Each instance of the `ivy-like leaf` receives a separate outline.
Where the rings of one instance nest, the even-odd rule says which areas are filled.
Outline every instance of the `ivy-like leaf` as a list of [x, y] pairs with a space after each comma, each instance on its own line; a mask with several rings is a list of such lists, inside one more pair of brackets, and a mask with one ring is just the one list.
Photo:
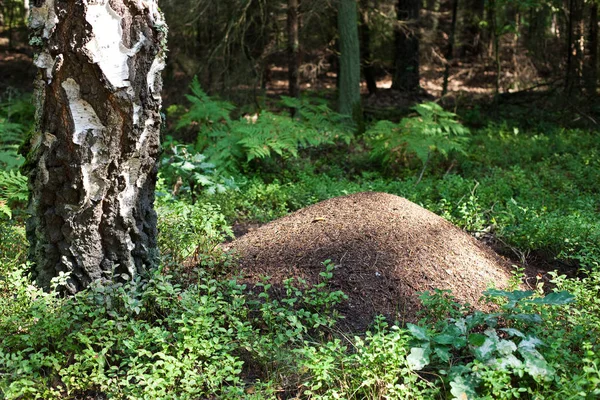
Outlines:
[[459, 375], [454, 378], [450, 383], [451, 389], [450, 391], [454, 399], [463, 400], [469, 400], [477, 398], [476, 387], [472, 379]]
[[427, 332], [425, 328], [409, 323], [408, 322], [407, 327], [410, 333], [417, 339], [425, 341], [429, 341], [430, 337]]
[[528, 301], [535, 304], [554, 305], [565, 305], [571, 303], [575, 300], [575, 296], [570, 293], [566, 291], [559, 292], [553, 292], [545, 296], [546, 297], [532, 299]]
[[532, 291], [514, 291], [510, 292], [496, 289], [489, 289], [484, 292], [485, 296], [486, 295], [494, 297], [505, 297], [509, 302], [503, 307], [510, 308], [514, 308], [519, 301], [532, 296], [535, 293]]
[[430, 349], [428, 348], [416, 347], [412, 347], [410, 353], [407, 357], [407, 362], [409, 367], [413, 370], [421, 370], [425, 367], [430, 364]]

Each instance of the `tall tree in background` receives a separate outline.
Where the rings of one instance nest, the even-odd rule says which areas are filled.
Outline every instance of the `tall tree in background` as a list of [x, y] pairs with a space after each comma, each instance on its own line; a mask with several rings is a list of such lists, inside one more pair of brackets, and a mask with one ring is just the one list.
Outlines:
[[298, 0], [288, 0], [287, 20], [288, 42], [288, 66], [289, 88], [289, 97], [299, 97], [300, 93], [299, 80], [299, 54], [300, 56], [299, 41]]
[[371, 46], [371, 31], [369, 17], [369, 12], [371, 8], [369, 0], [361, 0], [360, 15], [360, 44], [361, 62], [363, 73], [369, 94], [371, 95], [377, 93], [377, 88], [373, 63], [373, 56]]
[[358, 21], [356, 0], [339, 0], [338, 7], [338, 22], [340, 55], [339, 60], [340, 64], [339, 85], [339, 113], [346, 115], [356, 115], [360, 108], [360, 50], [358, 32]]
[[589, 24], [587, 41], [584, 76], [586, 89], [588, 93], [593, 95], [597, 94], [598, 75], [598, 4], [595, 0], [589, 7]]
[[453, 59], [454, 53], [455, 35], [456, 31], [458, 8], [459, 0], [453, 0], [452, 7], [451, 27], [450, 32], [448, 45], [445, 56], [446, 62], [444, 73], [443, 81], [442, 96], [446, 94], [448, 90], [449, 75], [450, 71], [450, 66]]
[[159, 148], [161, 71], [165, 64], [166, 26], [156, 0], [137, 2], [121, 0], [37, 1], [31, 11], [31, 27], [35, 40], [40, 46], [35, 63], [39, 69], [35, 98], [37, 103], [36, 128], [30, 144], [28, 172], [31, 195], [28, 235], [31, 245], [31, 256], [35, 263], [34, 276], [41, 287], [48, 288], [52, 278], [62, 272], [71, 274], [63, 290], [73, 294], [99, 279], [131, 279], [157, 263], [156, 216], [153, 207]]
[[395, 32], [395, 50], [394, 73], [391, 88], [404, 91], [416, 91], [419, 87], [419, 42], [418, 29], [419, 15], [421, 4], [421, 0], [398, 0], [396, 7], [397, 17], [399, 24]]
[[458, 51], [460, 58], [468, 55], [475, 56], [479, 56], [483, 48], [481, 23], [484, 19], [485, 6], [486, 0], [463, 0], [464, 4], [461, 6], [462, 12], [461, 24], [462, 28], [458, 38], [459, 46]]
[[567, 40], [567, 56], [565, 82], [565, 92], [570, 95], [575, 93], [580, 89], [583, 64], [584, 40], [585, 31], [584, 22], [584, 0], [568, 0], [568, 17]]

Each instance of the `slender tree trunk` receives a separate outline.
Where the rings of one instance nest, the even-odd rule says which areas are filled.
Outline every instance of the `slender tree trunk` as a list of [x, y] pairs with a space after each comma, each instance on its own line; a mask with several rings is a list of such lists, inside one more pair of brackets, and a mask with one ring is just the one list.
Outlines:
[[498, 28], [497, 17], [497, 7], [496, 0], [490, 0], [489, 4], [488, 15], [490, 23], [490, 29], [492, 37], [492, 41], [494, 61], [496, 71], [495, 88], [495, 94], [499, 94], [500, 90], [501, 70], [500, 47], [500, 33]]
[[28, 0], [23, 0], [23, 4], [24, 20], [25, 21], [27, 22], [30, 14], [30, 1]]
[[[298, 11], [298, 0], [288, 0], [287, 20], [288, 42], [288, 68], [289, 90], [289, 96], [296, 98], [300, 96], [299, 75], [299, 34]], [[292, 115], [295, 109], [291, 109]]]
[[484, 22], [485, 6], [486, 0], [466, 0], [463, 6], [461, 6], [462, 14], [460, 31], [458, 35], [458, 39], [459, 45], [457, 50], [460, 57], [469, 56], [476, 56], [480, 55], [483, 48], [482, 42], [482, 31], [480, 25], [483, 20]]
[[581, 87], [581, 81], [583, 60], [584, 40], [584, 35], [583, 0], [569, 0], [568, 39], [568, 49], [565, 82], [565, 92], [569, 95], [575, 95]]
[[338, 11], [338, 23], [340, 55], [339, 94], [339, 110], [341, 114], [357, 117], [360, 110], [360, 54], [358, 32], [357, 4], [355, 0], [339, 0]]
[[159, 148], [161, 71], [165, 63], [166, 26], [156, 1], [90, 0], [39, 0], [31, 10], [31, 33], [41, 45], [34, 61], [39, 70], [36, 82], [36, 128], [31, 140], [26, 171], [29, 176], [31, 217], [27, 226], [31, 258], [35, 262], [34, 276], [39, 285], [47, 289], [52, 278], [64, 272], [70, 274], [63, 291], [74, 294], [96, 280], [130, 280], [158, 263], [156, 217], [153, 207]]
[[444, 74], [442, 94], [443, 97], [447, 93], [450, 67], [450, 65], [453, 59], [455, 39], [456, 26], [457, 22], [457, 16], [458, 6], [459, 0], [453, 0], [452, 11], [452, 20], [448, 46], [446, 54], [446, 64]]
[[371, 38], [371, 33], [369, 25], [369, 14], [368, 10], [369, 6], [368, 1], [362, 0], [361, 9], [360, 13], [361, 17], [360, 34], [361, 66], [362, 64], [363, 73], [367, 86], [368, 91], [370, 95], [377, 93], [377, 88], [374, 69], [372, 63]]
[[527, 50], [536, 64], [537, 67], [540, 63], [544, 66], [549, 61], [549, 56], [547, 46], [547, 38], [549, 30], [549, 26], [552, 24], [551, 17], [551, 9], [547, 4], [537, 9], [531, 9], [530, 11], [528, 31], [524, 37]]
[[398, 21], [403, 25], [396, 29], [395, 34], [395, 69], [392, 84], [393, 89], [410, 92], [415, 91], [419, 88], [419, 36], [418, 29], [419, 15], [421, 4], [421, 0], [398, 0], [396, 8]]
[[428, 7], [431, 12], [432, 17], [431, 18], [431, 34], [433, 38], [437, 38], [437, 32], [439, 25], [440, 14], [441, 0], [428, 0]]
[[590, 6], [590, 15], [588, 33], [588, 40], [586, 48], [587, 51], [585, 63], [585, 73], [586, 89], [589, 95], [594, 95], [597, 93], [598, 73], [598, 4], [594, 2]]

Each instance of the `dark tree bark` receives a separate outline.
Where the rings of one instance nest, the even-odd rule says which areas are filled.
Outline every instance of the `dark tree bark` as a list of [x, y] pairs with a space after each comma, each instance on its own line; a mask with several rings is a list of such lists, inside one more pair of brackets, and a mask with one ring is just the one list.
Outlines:
[[26, 171], [29, 176], [31, 217], [26, 230], [31, 244], [30, 256], [35, 263], [34, 276], [40, 286], [47, 289], [52, 278], [62, 272], [71, 274], [63, 290], [73, 294], [96, 280], [129, 280], [158, 263], [156, 216], [153, 207], [159, 148], [161, 71], [164, 66], [167, 27], [155, 1], [99, 0], [94, 2], [71, 0], [40, 0], [32, 10], [30, 27], [36, 42], [40, 44], [35, 62], [39, 69], [35, 98], [37, 109], [35, 132], [31, 140]]
[[458, 38], [459, 46], [457, 50], [460, 57], [469, 56], [477, 56], [481, 54], [483, 48], [482, 39], [482, 32], [480, 24], [484, 19], [486, 0], [465, 0], [463, 6], [461, 6], [462, 13], [460, 33], [459, 32]]
[[393, 89], [410, 92], [415, 91], [419, 88], [419, 38], [418, 29], [419, 15], [421, 4], [421, 0], [398, 0], [396, 7], [397, 18], [401, 26], [398, 27], [395, 32], [395, 60], [394, 64], [395, 68], [392, 84]]
[[586, 90], [589, 94], [594, 95], [597, 93], [598, 73], [598, 4], [594, 2], [590, 6], [589, 10], [590, 14], [588, 33], [588, 39], [586, 48], [585, 71], [584, 78], [585, 76]]
[[[298, 0], [288, 0], [287, 20], [288, 42], [288, 68], [289, 90], [289, 96], [296, 98], [300, 96], [299, 75], [299, 57], [300, 53], [299, 44], [299, 34], [298, 11]], [[292, 108], [292, 113], [295, 111]]]
[[565, 82], [565, 92], [569, 95], [575, 95], [581, 87], [581, 83], [583, 60], [584, 34], [584, 20], [583, 16], [584, 5], [583, 0], [569, 0], [568, 39], [568, 48], [566, 69]]
[[339, 0], [338, 9], [338, 23], [340, 55], [339, 92], [339, 113], [346, 115], [354, 115], [356, 118], [360, 108], [360, 54], [358, 32], [357, 6], [355, 0]]
[[547, 75], [549, 61], [552, 55], [548, 48], [548, 37], [549, 27], [552, 22], [552, 10], [548, 5], [544, 5], [538, 8], [531, 8], [529, 12], [529, 22], [527, 31], [524, 37], [526, 48], [537, 68], [542, 74]]
[[452, 18], [451, 27], [448, 46], [445, 57], [446, 59], [446, 64], [444, 73], [442, 95], [443, 96], [447, 93], [450, 68], [450, 65], [453, 59], [455, 39], [455, 35], [457, 22], [458, 0], [453, 0], [452, 9]]
[[369, 25], [369, 4], [368, 0], [362, 0], [360, 14], [360, 44], [361, 62], [363, 73], [369, 94], [371, 95], [377, 93], [377, 88], [374, 69], [372, 62], [371, 39], [371, 33]]
[[488, 16], [490, 29], [492, 40], [492, 44], [495, 68], [496, 69], [495, 84], [495, 93], [496, 95], [500, 93], [501, 68], [500, 49], [500, 39], [501, 35], [500, 30], [498, 26], [498, 18], [497, 14], [498, 10], [496, 0], [489, 0], [488, 9]]
[[440, 16], [441, 0], [427, 0], [427, 8], [430, 12], [431, 18], [430, 16], [431, 35], [433, 38], [437, 38], [437, 32], [439, 25]]

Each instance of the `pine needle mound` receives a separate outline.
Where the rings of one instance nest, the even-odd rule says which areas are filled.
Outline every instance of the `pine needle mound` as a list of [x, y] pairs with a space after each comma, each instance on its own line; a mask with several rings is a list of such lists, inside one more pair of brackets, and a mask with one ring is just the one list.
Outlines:
[[336, 266], [331, 284], [331, 290], [341, 290], [349, 296], [349, 300], [340, 306], [340, 312], [345, 316], [344, 325], [351, 330], [363, 330], [372, 322], [374, 315], [381, 314], [402, 322], [414, 321], [419, 307], [418, 292], [448, 289], [460, 301], [482, 309], [483, 304], [478, 304], [484, 290], [489, 287], [506, 288], [511, 275], [511, 264], [463, 231], [442, 218], [403, 198], [385, 193], [364, 192], [330, 199], [298, 211], [254, 230], [228, 244], [227, 249], [238, 255], [240, 271], [248, 283], [258, 282], [263, 276], [269, 276], [275, 287], [289, 277], [299, 277], [318, 284], [323, 267], [322, 262], [330, 258]]

